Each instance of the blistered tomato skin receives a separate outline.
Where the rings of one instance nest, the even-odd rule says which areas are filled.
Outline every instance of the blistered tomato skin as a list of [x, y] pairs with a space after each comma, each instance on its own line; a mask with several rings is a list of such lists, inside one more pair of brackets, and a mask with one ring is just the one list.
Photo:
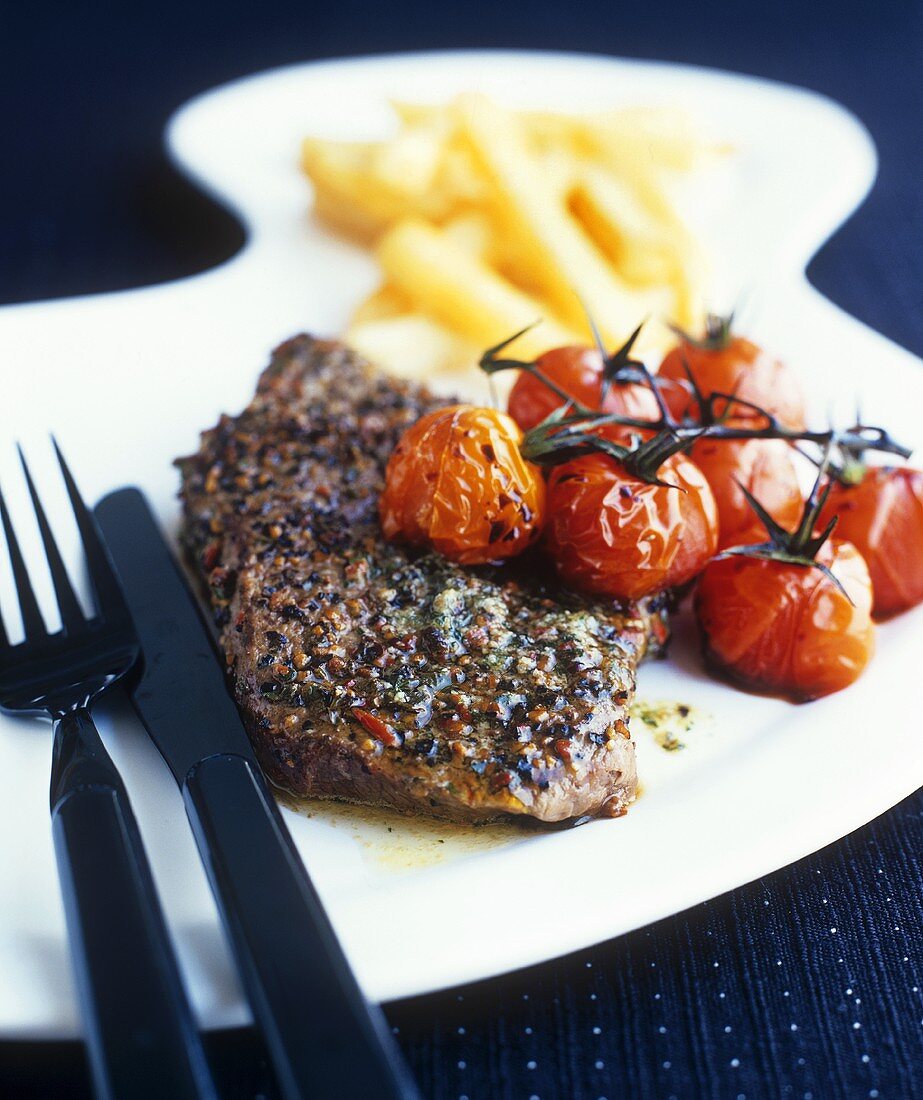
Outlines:
[[454, 420], [455, 408], [449, 408], [424, 416], [408, 429], [399, 442], [386, 468], [385, 488], [379, 502], [380, 518], [385, 535], [390, 539], [400, 539], [415, 547], [427, 544], [432, 517], [434, 496]]
[[523, 434], [509, 417], [495, 410], [464, 405], [447, 407], [424, 416], [404, 434], [389, 461], [378, 511], [385, 537], [417, 546], [430, 546], [457, 564], [476, 565], [498, 561], [518, 554], [539, 535], [545, 512], [545, 485], [540, 469], [523, 459], [518, 448]]
[[[661, 364], [657, 377], [671, 380], [676, 384], [662, 387], [663, 394], [673, 416], [695, 415], [695, 407], [687, 386], [686, 363], [703, 396], [708, 397], [712, 392], [732, 393], [776, 416], [783, 426], [796, 430], [803, 429], [805, 422], [805, 401], [798, 382], [789, 368], [744, 337], [732, 335], [724, 346], [714, 349], [704, 348], [685, 341], [669, 352]], [[730, 410], [731, 416], [751, 419], [758, 414], [743, 405], [735, 402]]]
[[907, 467], [870, 467], [860, 484], [848, 487], [834, 481], [819, 521], [822, 526], [835, 514], [839, 517], [836, 534], [857, 546], [868, 564], [874, 595], [873, 615], [877, 618], [887, 618], [923, 602], [923, 472]]
[[[660, 414], [656, 399], [649, 386], [631, 382], [612, 384], [601, 404], [603, 360], [598, 349], [578, 346], [566, 346], [546, 352], [536, 362], [537, 369], [576, 401], [592, 410], [600, 410], [636, 419], [656, 421]], [[529, 372], [522, 371], [511, 391], [508, 403], [509, 414], [525, 432], [539, 424], [564, 403], [559, 395]]]
[[782, 695], [800, 703], [830, 694], [851, 685], [865, 668], [874, 650], [874, 629], [871, 618], [871, 583], [865, 562], [857, 549], [847, 542], [833, 541], [822, 546], [816, 559], [829, 567], [850, 595], [853, 604], [818, 568], [739, 556], [712, 561], [701, 575], [694, 603], [708, 665], [740, 685], [757, 691]]
[[[771, 439], [724, 440], [705, 437], [697, 440], [689, 455], [707, 478], [716, 501], [719, 517], [719, 550], [751, 541], [750, 537], [758, 521], [740, 486], [744, 486], [786, 530], [794, 530], [801, 518], [803, 498], [791, 456], [791, 449], [784, 440]], [[728, 421], [732, 426], [743, 421]]]
[[549, 479], [546, 545], [565, 584], [583, 591], [629, 601], [663, 589], [680, 587], [695, 577], [716, 551], [718, 520], [716, 504], [705, 478], [691, 460], [681, 455], [673, 456], [661, 467], [658, 477], [679, 487], [671, 488], [649, 484], [627, 472], [619, 462], [603, 454], [590, 454], [554, 468]]

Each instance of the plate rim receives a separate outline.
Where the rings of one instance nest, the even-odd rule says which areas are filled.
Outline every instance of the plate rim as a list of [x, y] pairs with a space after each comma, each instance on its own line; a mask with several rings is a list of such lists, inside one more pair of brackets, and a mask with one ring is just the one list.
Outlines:
[[[850, 121], [864, 135], [870, 149], [874, 150], [868, 131], [854, 115], [830, 97], [818, 92], [789, 84], [726, 70], [675, 62], [613, 57], [608, 55], [575, 53], [547, 50], [430, 50], [388, 54], [378, 54], [296, 63], [241, 77], [198, 94], [173, 113], [166, 127], [165, 138], [170, 156], [176, 155], [176, 123], [190, 110], [203, 102], [232, 88], [239, 88], [255, 81], [270, 79], [281, 73], [384, 62], [391, 64], [449, 57], [473, 61], [487, 57], [512, 56], [531, 62], [552, 58], [566, 63], [585, 62], [635, 66], [658, 70], [678, 70], [712, 79], [717, 77], [739, 81], [760, 89], [770, 88], [809, 97], [822, 102]], [[498, 968], [493, 966], [459, 975], [447, 970], [445, 977], [421, 988], [384, 990], [383, 1000], [392, 1000], [447, 988], [539, 964], [581, 948], [613, 938], [672, 914], [680, 913], [708, 898], [717, 896], [807, 856], [855, 830], [893, 806], [911, 791], [906, 791], [893, 800], [886, 809], [873, 812], [860, 823], [854, 823], [832, 840], [828, 838], [807, 850], [803, 849], [780, 864], [770, 856], [767, 866], [759, 866], [752, 876], [736, 881], [735, 885], [708, 892], [704, 897], [692, 897], [680, 908], [670, 907], [669, 913], [654, 914], [616, 933], [604, 931], [555, 951]], [[201, 179], [184, 160], [175, 161], [181, 171], [241, 220], [249, 234], [240, 250], [223, 262], [203, 272], [165, 283], [73, 299], [11, 305], [3, 309], [19, 310], [45, 306], [57, 307], [98, 298], [110, 300], [150, 294], [214, 278], [217, 274], [246, 259], [254, 243], [254, 232], [244, 211], [228, 203], [226, 196], [203, 184]], [[853, 325], [876, 336], [873, 330], [822, 298], [806, 279], [803, 269], [794, 273], [798, 293], [807, 294], [806, 301], [811, 308], [836, 311]], [[830, 232], [858, 208], [874, 181], [874, 169], [851, 208]], [[68, 1033], [36, 1030], [26, 1033], [42, 1037], [58, 1037]], [[815, 251], [829, 238], [830, 233], [826, 233], [816, 241]], [[892, 348], [898, 347], [883, 337], [877, 337]], [[205, 1025], [211, 1028], [231, 1025], [218, 1023]]]

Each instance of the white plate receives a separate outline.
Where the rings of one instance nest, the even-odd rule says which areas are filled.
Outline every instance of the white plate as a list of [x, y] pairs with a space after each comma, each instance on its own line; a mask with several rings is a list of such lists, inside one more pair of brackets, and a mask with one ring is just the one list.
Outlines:
[[[195, 448], [198, 430], [245, 403], [272, 344], [301, 329], [336, 333], [353, 302], [375, 282], [369, 258], [321, 233], [306, 216], [308, 195], [295, 163], [302, 134], [377, 135], [388, 125], [387, 96], [437, 100], [474, 86], [514, 103], [584, 108], [628, 101], [679, 100], [739, 148], [732, 181], [707, 221], [726, 302], [746, 290], [749, 329], [799, 369], [820, 419], [830, 393], [861, 394], [866, 418], [886, 420], [898, 435], [921, 442], [911, 416], [923, 403], [923, 373], [917, 360], [840, 312], [809, 288], [802, 273], [811, 254], [860, 202], [874, 178], [875, 154], [865, 130], [840, 107], [814, 94], [736, 76], [676, 66], [548, 54], [460, 52], [303, 65], [247, 79], [197, 99], [176, 116], [168, 131], [169, 148], [181, 167], [239, 213], [250, 229], [247, 248], [229, 263], [202, 276], [146, 290], [0, 309], [0, 476], [23, 527], [28, 520], [11, 441], [24, 440], [63, 516], [44, 433], [56, 430], [89, 498], [129, 481], [142, 485], [171, 529], [176, 520], [174, 456]], [[883, 812], [923, 783], [923, 743], [912, 717], [920, 703], [921, 615], [917, 611], [880, 629], [878, 658], [857, 686], [803, 708], [740, 694], [703, 677], [687, 628], [681, 623], [672, 661], [642, 669], [643, 697], [685, 700], [711, 715], [694, 729], [685, 752], [666, 754], [637, 730], [643, 796], [627, 817], [553, 835], [465, 837], [391, 822], [394, 831], [344, 810], [284, 814], [366, 992], [378, 1000], [419, 993], [530, 964], [638, 927], [744, 883], [812, 852]], [[65, 1036], [78, 1028], [47, 817], [50, 736], [43, 724], [3, 720], [0, 725], [0, 1035]], [[205, 1026], [233, 1025], [247, 1018], [176, 790], [159, 758], [132, 719], [121, 711], [101, 723], [133, 798], [198, 1013]], [[3, 602], [10, 594], [5, 560], [0, 568]]]

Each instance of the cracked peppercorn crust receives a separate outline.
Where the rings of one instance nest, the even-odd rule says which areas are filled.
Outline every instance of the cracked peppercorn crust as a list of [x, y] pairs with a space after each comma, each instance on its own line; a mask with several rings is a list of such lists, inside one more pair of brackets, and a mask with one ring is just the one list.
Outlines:
[[181, 460], [185, 548], [207, 589], [236, 698], [261, 763], [273, 783], [299, 796], [336, 798], [475, 823], [521, 814], [552, 823], [591, 814], [620, 815], [634, 798], [637, 786], [634, 750], [627, 724], [637, 662], [666, 639], [665, 613], [659, 600], [623, 609], [546, 587], [536, 554], [499, 567], [471, 569], [384, 540], [376, 507], [388, 459], [403, 431], [425, 413], [449, 403], [417, 385], [377, 373], [342, 345], [301, 335], [278, 347], [247, 410], [204, 433], [199, 453]]

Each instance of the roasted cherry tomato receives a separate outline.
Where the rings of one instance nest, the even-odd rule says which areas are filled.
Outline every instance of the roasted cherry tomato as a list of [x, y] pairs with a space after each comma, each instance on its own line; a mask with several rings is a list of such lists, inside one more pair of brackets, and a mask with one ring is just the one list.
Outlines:
[[[719, 515], [719, 550], [744, 542], [753, 530], [756, 518], [741, 489], [741, 484], [762, 504], [773, 518], [785, 528], [791, 529], [796, 526], [801, 515], [803, 500], [788, 444], [780, 439], [718, 439], [706, 437], [697, 440], [689, 454], [707, 478], [716, 501]], [[731, 426], [742, 421], [727, 421]]]
[[712, 561], [703, 572], [696, 589], [695, 606], [707, 662], [718, 671], [746, 687], [805, 701], [838, 691], [855, 681], [868, 663], [874, 648], [871, 581], [863, 557], [851, 543], [828, 540], [817, 552], [816, 561], [828, 567], [849, 594], [851, 601], [821, 570], [809, 564], [792, 564], [777, 560], [735, 555]]
[[[665, 356], [658, 373], [658, 378], [671, 380], [673, 384], [662, 387], [662, 393], [674, 416], [696, 415], [696, 406], [689, 389], [686, 364], [703, 398], [717, 392], [733, 394], [775, 416], [783, 425], [796, 430], [804, 428], [805, 406], [800, 387], [789, 368], [746, 338], [730, 333], [725, 324], [718, 330], [711, 326], [709, 336], [700, 343], [685, 338]], [[729, 411], [732, 416], [751, 419], [758, 414], [746, 406], [735, 402]], [[715, 412], [721, 414], [726, 410], [719, 408]]]
[[[576, 401], [589, 408], [642, 420], [657, 421], [660, 415], [658, 405], [651, 388], [639, 382], [613, 382], [606, 395], [605, 400], [601, 402], [603, 362], [602, 355], [595, 347], [565, 346], [546, 352], [534, 363], [538, 370]], [[524, 432], [536, 426], [564, 403], [561, 397], [539, 379], [527, 371], [522, 371], [512, 389], [508, 403], [508, 412]]]
[[462, 564], [475, 565], [504, 559], [519, 553], [538, 535], [545, 511], [545, 485], [540, 469], [523, 459], [518, 448], [523, 436], [514, 421], [504, 414], [491, 409], [463, 405], [447, 407], [424, 416], [403, 435], [389, 461], [380, 503], [380, 517], [385, 536], [417, 546], [432, 546], [444, 556]]
[[629, 601], [663, 589], [681, 586], [697, 575], [716, 551], [719, 515], [708, 482], [695, 464], [685, 455], [674, 455], [662, 465], [657, 476], [677, 488], [648, 483], [627, 471], [617, 459], [594, 452], [553, 468], [549, 479], [547, 545], [560, 577], [569, 585], [592, 593]]
[[857, 485], [845, 485], [838, 481], [833, 482], [819, 521], [823, 527], [833, 515], [838, 515], [837, 536], [847, 539], [858, 548], [867, 562], [873, 586], [873, 611], [876, 619], [894, 615], [923, 601], [923, 472], [905, 467], [868, 467], [863, 479]]

